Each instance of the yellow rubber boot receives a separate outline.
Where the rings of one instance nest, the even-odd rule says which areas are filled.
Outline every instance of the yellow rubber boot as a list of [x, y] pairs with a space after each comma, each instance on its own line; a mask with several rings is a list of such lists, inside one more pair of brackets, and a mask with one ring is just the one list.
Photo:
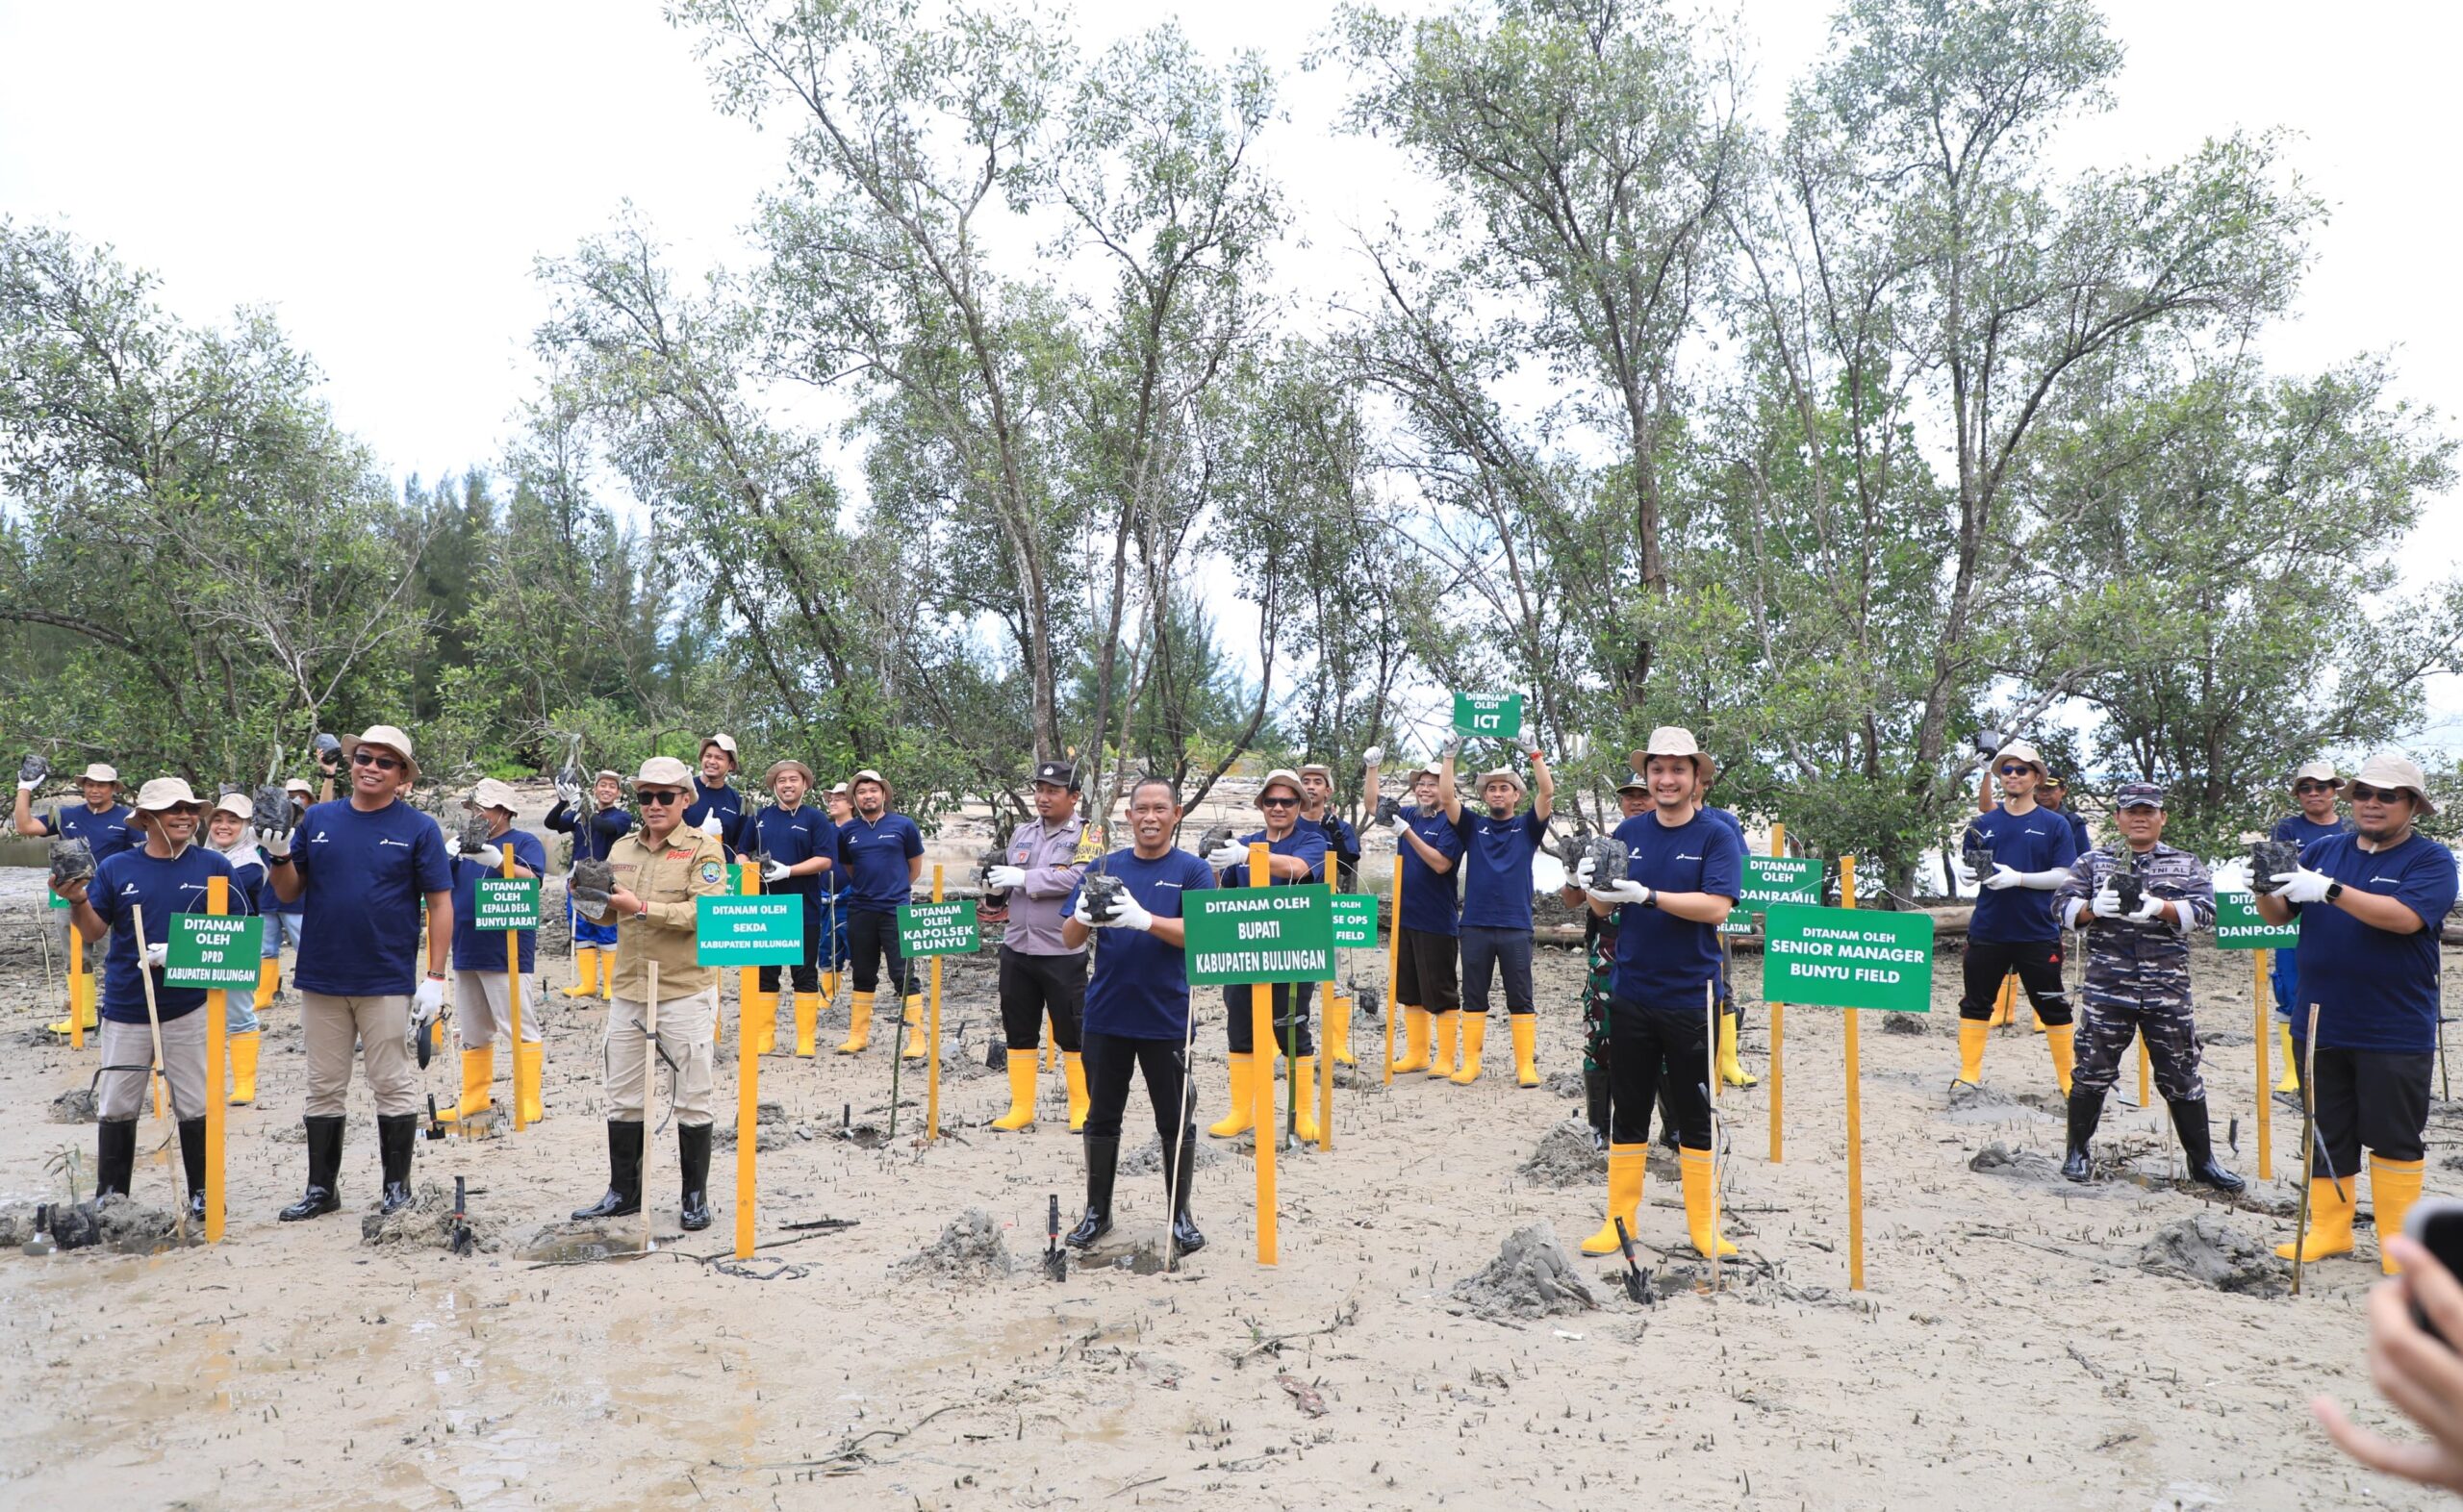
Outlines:
[[822, 974], [822, 995], [825, 1003], [834, 1003], [839, 978], [835, 971], [825, 970]]
[[2071, 1092], [2074, 1053], [2075, 1022], [2068, 1024], [2043, 1026], [2059, 1088], [2065, 1097]]
[[1039, 1044], [1039, 1071], [1049, 1072], [1054, 1068], [1054, 1046], [1047, 1030]]
[[1392, 1063], [1390, 1070], [1396, 1073], [1425, 1071], [1430, 1064], [1431, 1015], [1422, 1007], [1405, 1006], [1399, 1009], [1404, 1016], [1405, 1031], [1404, 1056]]
[[269, 1007], [274, 995], [279, 992], [280, 969], [278, 957], [261, 958], [258, 985], [255, 992], [253, 1005], [254, 1010], [261, 1013]]
[[1320, 1132], [1313, 1106], [1316, 1078], [1317, 1056], [1304, 1054], [1291, 1062], [1292, 1103], [1294, 1110], [1293, 1134], [1298, 1143], [1314, 1144], [1319, 1140]]
[[[85, 1030], [90, 1033], [98, 1030], [94, 979], [90, 973], [84, 973], [70, 979], [72, 1013], [81, 1017]], [[73, 1033], [70, 1018], [64, 1017], [47, 1027], [50, 1033], [64, 1037]]]
[[1961, 1069], [1957, 1081], [1971, 1086], [1980, 1085], [1980, 1076], [1990, 1027], [1989, 1021], [1963, 1018], [1959, 1021], [1959, 1041]]
[[1342, 994], [1333, 994], [1325, 1022], [1326, 1052], [1339, 1065], [1357, 1067], [1357, 1062], [1350, 1046], [1350, 1031], [1354, 1003], [1351, 997]]
[[922, 995], [909, 995], [904, 1001], [904, 1021], [907, 1030], [904, 1059], [924, 1059], [929, 1054], [929, 1048], [926, 1042], [923, 1003]]
[[2299, 1069], [2287, 1021], [2278, 1020], [2276, 1024], [2283, 1067], [2283, 1074], [2273, 1090], [2277, 1093], [2298, 1094], [2300, 1090], [2300, 1077]]
[[1690, 1241], [1699, 1254], [1709, 1259], [1714, 1243], [1721, 1258], [1737, 1255], [1737, 1247], [1715, 1233], [1718, 1226], [1712, 1153], [1708, 1149], [1680, 1148], [1683, 1197]]
[[822, 999], [818, 993], [795, 992], [793, 997], [796, 1043], [795, 1054], [800, 1057], [810, 1058], [815, 1055], [817, 1047], [817, 1030]]
[[261, 1039], [260, 1032], [252, 1030], [231, 1035], [227, 1040], [231, 1076], [231, 1087], [227, 1100], [232, 1105], [252, 1105], [256, 1096], [256, 1077]]
[[1622, 1217], [1629, 1234], [1637, 1231], [1646, 1172], [1648, 1145], [1643, 1143], [1611, 1145], [1608, 1156], [1608, 1187], [1607, 1217], [1600, 1230], [1581, 1243], [1581, 1252], [1593, 1256], [1618, 1254], [1621, 1248], [1615, 1222]]
[[456, 1121], [467, 1120], [490, 1109], [495, 1056], [492, 1044], [486, 1046], [464, 1049], [461, 1054], [462, 1091], [455, 1114]]
[[544, 1044], [539, 1042], [521, 1042], [514, 1048], [515, 1094], [521, 1118], [525, 1124], [541, 1121], [544, 1118], [543, 1085], [544, 1064]]
[[1449, 1078], [1453, 1084], [1466, 1086], [1475, 1083], [1480, 1075], [1488, 1015], [1465, 1013], [1460, 1016], [1460, 1031], [1461, 1051], [1460, 1068]]
[[1718, 1069], [1723, 1086], [1738, 1088], [1751, 1088], [1758, 1085], [1758, 1079], [1743, 1069], [1739, 1056], [1738, 1016], [1733, 1012], [1721, 1012], [1718, 1016]]
[[600, 952], [597, 947], [575, 946], [574, 951], [575, 980], [561, 993], [570, 998], [580, 998], [595, 995], [597, 990], [599, 958]]
[[1033, 1052], [1011, 1049], [1006, 1060], [1007, 1077], [1012, 1101], [1008, 1112], [992, 1121], [991, 1127], [997, 1130], [1012, 1132], [1028, 1128], [1034, 1124], [1038, 1069]]
[[1232, 1053], [1229, 1058], [1231, 1099], [1230, 1110], [1225, 1118], [1207, 1128], [1208, 1136], [1220, 1139], [1228, 1139], [1252, 1130], [1255, 1117], [1254, 1073], [1255, 1058], [1252, 1054]]
[[750, 1049], [757, 1055], [775, 1055], [778, 1051], [777, 1021], [781, 994], [774, 991], [759, 992], [754, 1007], [752, 1033], [754, 1042]]
[[857, 1054], [867, 1048], [875, 1000], [875, 993], [858, 990], [851, 993], [850, 1036], [837, 1047], [838, 1054]]
[[[2340, 1197], [2333, 1178], [2314, 1176], [2310, 1183], [2308, 1233], [2299, 1245], [2299, 1257], [2304, 1263], [2351, 1252], [2354, 1247], [2352, 1227], [2356, 1209], [2356, 1194], [2353, 1181], [2345, 1180]], [[2275, 1254], [2284, 1259], [2295, 1259], [2295, 1246], [2289, 1243], [2275, 1247]]]
[[1460, 1010], [1431, 1013], [1431, 1060], [1426, 1072], [1429, 1076], [1450, 1078], [1458, 1068], [1458, 1044], [1460, 1021], [1464, 1016]]
[[2011, 1025], [2015, 1012], [2015, 979], [2005, 974], [2000, 985], [1991, 1017], [1987, 1021], [1988, 1027], [1998, 1027]]
[[1536, 1088], [1540, 1083], [1536, 1064], [1536, 1014], [1509, 1015], [1509, 1022], [1515, 1061], [1517, 1086], [1524, 1088]]
[[1080, 1133], [1091, 1107], [1081, 1052], [1062, 1051], [1061, 1056], [1068, 1101], [1069, 1132]]
[[2384, 1247], [2387, 1237], [2401, 1233], [2406, 1216], [2421, 1195], [2425, 1160], [2397, 1161], [2372, 1155], [2370, 1165], [2374, 1227], [2378, 1236], [2382, 1273], [2391, 1275], [2400, 1273], [2400, 1266], [2386, 1254]]

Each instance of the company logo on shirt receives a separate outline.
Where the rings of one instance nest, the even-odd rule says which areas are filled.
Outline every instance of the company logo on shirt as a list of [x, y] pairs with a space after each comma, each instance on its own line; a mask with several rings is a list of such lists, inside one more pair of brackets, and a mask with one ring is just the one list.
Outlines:
[[323, 844], [328, 843], [328, 836], [324, 830], [320, 829], [311, 838], [311, 844]]
[[1702, 859], [1701, 855], [1695, 854], [1679, 853], [1673, 858], [1678, 861], [1697, 861]]
[[377, 844], [381, 847], [392, 846], [402, 848], [410, 848], [408, 842], [386, 838], [380, 838]]

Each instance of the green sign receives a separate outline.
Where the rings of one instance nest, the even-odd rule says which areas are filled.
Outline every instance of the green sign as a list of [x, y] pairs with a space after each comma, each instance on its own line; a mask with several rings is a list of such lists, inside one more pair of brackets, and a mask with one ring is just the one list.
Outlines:
[[2243, 893], [2218, 893], [2215, 899], [2217, 911], [2213, 941], [2219, 948], [2233, 950], [2296, 948], [2299, 942], [2298, 919], [2280, 926], [2270, 924], [2255, 911], [2253, 895]]
[[1376, 895], [1336, 895], [1332, 896], [1333, 944], [1336, 948], [1372, 947], [1376, 943], [1379, 909]]
[[800, 964], [804, 958], [804, 903], [800, 895], [752, 896], [703, 895], [697, 899], [697, 962], [705, 966], [735, 967]]
[[1748, 934], [1754, 929], [1754, 916], [1778, 903], [1820, 904], [1825, 862], [1812, 858], [1749, 856], [1745, 857], [1739, 899], [1719, 931], [1733, 935]]
[[[745, 894], [744, 882], [747, 866], [741, 863], [727, 863], [726, 868], [728, 893], [741, 895]], [[757, 869], [752, 869], [757, 876]]]
[[258, 984], [264, 920], [258, 916], [173, 915], [168, 938], [164, 982], [170, 987], [214, 989], [253, 988]]
[[1188, 980], [1194, 986], [1328, 981], [1335, 975], [1333, 895], [1327, 886], [1317, 885], [1197, 891], [1184, 897], [1184, 923]]
[[52, 908], [65, 910], [72, 907], [69, 900], [47, 889], [46, 892], [48, 906]]
[[1469, 693], [1458, 692], [1454, 695], [1453, 728], [1465, 736], [1509, 739], [1518, 736], [1522, 731], [1524, 699], [1521, 693]]
[[538, 878], [512, 878], [497, 877], [476, 879], [473, 927], [483, 931], [534, 930], [540, 926], [541, 883]]
[[900, 955], [907, 959], [976, 953], [979, 948], [976, 903], [972, 899], [901, 905], [897, 912]]
[[1766, 910], [1763, 995], [1769, 1001], [1850, 1009], [1924, 1013], [1930, 1010], [1934, 925], [1929, 914], [1856, 910], [1781, 903]]

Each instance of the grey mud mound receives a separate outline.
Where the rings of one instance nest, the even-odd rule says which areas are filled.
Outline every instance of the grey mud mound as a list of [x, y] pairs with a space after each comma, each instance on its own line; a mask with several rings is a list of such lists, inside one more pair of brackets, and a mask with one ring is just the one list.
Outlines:
[[972, 1207], [952, 1220], [936, 1241], [898, 1266], [899, 1275], [981, 1282], [1009, 1275], [1014, 1268], [997, 1223], [985, 1210]]
[[2287, 1291], [2292, 1267], [2263, 1240], [2210, 1214], [2197, 1214], [2160, 1228], [2141, 1248], [2137, 1262], [2140, 1269], [2157, 1274], [2169, 1275], [2225, 1292], [2263, 1296], [2278, 1296]]
[[1535, 1185], [1556, 1188], [1592, 1187], [1604, 1184], [1607, 1171], [1605, 1152], [1596, 1147], [1588, 1121], [1579, 1118], [1569, 1118], [1556, 1124], [1544, 1135], [1520, 1168], [1520, 1174]]
[[1882, 1014], [1881, 1033], [1902, 1036], [1922, 1036], [1928, 1032], [1924, 1014], [1895, 1013]]
[[2024, 1182], [2052, 1184], [2064, 1188], [2083, 1191], [2093, 1189], [2069, 1183], [2061, 1176], [2058, 1164], [2045, 1155], [2025, 1149], [2013, 1150], [1998, 1141], [1988, 1145], [1969, 1161], [1968, 1169], [1973, 1172], [1997, 1175]]
[[50, 1103], [48, 1113], [48, 1121], [65, 1124], [90, 1123], [96, 1119], [97, 1103], [92, 1088], [77, 1088], [62, 1094]]
[[1535, 1319], [1588, 1311], [1598, 1306], [1596, 1298], [1548, 1226], [1535, 1223], [1516, 1230], [1506, 1239], [1497, 1257], [1484, 1271], [1456, 1282], [1451, 1292], [1474, 1313], [1485, 1318]]
[[[452, 1189], [436, 1181], [421, 1181], [418, 1183], [413, 1203], [390, 1216], [372, 1212], [362, 1215], [362, 1244], [372, 1247], [451, 1250], [454, 1231]], [[493, 1252], [502, 1247], [505, 1224], [501, 1219], [481, 1214], [468, 1217], [474, 1248]]]
[[1551, 1095], [1579, 1101], [1585, 1095], [1585, 1087], [1581, 1073], [1576, 1071], [1561, 1071], [1550, 1073], [1543, 1079], [1542, 1088]]
[[[1125, 1173], [1147, 1175], [1160, 1174], [1162, 1168], [1161, 1145], [1158, 1138], [1151, 1137], [1134, 1151], [1121, 1158], [1119, 1169]], [[1229, 1158], [1219, 1145], [1202, 1138], [1191, 1146], [1193, 1170], [1206, 1170], [1220, 1166]]]
[[[179, 1213], [114, 1194], [102, 1199], [76, 1204], [51, 1204], [50, 1232], [62, 1250], [107, 1246], [128, 1252], [146, 1252], [171, 1247], [179, 1240]], [[0, 1212], [0, 1250], [14, 1251], [36, 1231], [37, 1205], [13, 1204]]]
[[[766, 1152], [784, 1147], [798, 1136], [789, 1126], [783, 1103], [760, 1100], [756, 1105], [756, 1150]], [[731, 1148], [736, 1147], [738, 1140], [736, 1121], [730, 1109], [727, 1115], [718, 1119], [713, 1125], [713, 1142], [716, 1147]]]

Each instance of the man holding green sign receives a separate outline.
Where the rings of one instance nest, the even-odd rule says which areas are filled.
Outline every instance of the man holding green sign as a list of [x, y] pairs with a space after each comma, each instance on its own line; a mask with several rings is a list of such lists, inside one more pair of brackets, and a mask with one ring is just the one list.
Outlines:
[[[1457, 695], [1458, 733], [1442, 749], [1438, 797], [1462, 847], [1463, 888], [1460, 934], [1462, 976], [1461, 1054], [1459, 1068], [1441, 1019], [1430, 1075], [1446, 1075], [1455, 1085], [1471, 1085], [1481, 1073], [1491, 982], [1500, 974], [1512, 1033], [1518, 1086], [1536, 1087], [1536, 1000], [1533, 988], [1533, 863], [1553, 811], [1554, 780], [1536, 740], [1523, 726], [1521, 695]], [[1465, 809], [1453, 775], [1465, 733], [1511, 740], [1530, 765], [1532, 804], [1523, 812], [1524, 779], [1508, 766], [1486, 771], [1480, 779], [1481, 811]], [[1485, 697], [1497, 700], [1493, 710], [1483, 706]]]
[[[538, 1024], [540, 999], [534, 986], [539, 878], [546, 869], [545, 846], [537, 836], [512, 828], [519, 797], [509, 784], [485, 778], [465, 803], [484, 819], [489, 837], [484, 844], [465, 849], [459, 837], [447, 838], [455, 899], [452, 953], [455, 1017], [461, 1046], [462, 1091], [454, 1117], [466, 1121], [490, 1110], [496, 1038], [503, 1035], [510, 1046], [515, 1089], [524, 1123], [542, 1119], [543, 1045]], [[521, 996], [531, 1011], [522, 1017], [521, 1042], [513, 1043], [507, 933], [519, 932]], [[502, 886], [507, 877], [527, 880], [526, 888]], [[515, 863], [509, 872], [503, 869], [508, 849]]]

